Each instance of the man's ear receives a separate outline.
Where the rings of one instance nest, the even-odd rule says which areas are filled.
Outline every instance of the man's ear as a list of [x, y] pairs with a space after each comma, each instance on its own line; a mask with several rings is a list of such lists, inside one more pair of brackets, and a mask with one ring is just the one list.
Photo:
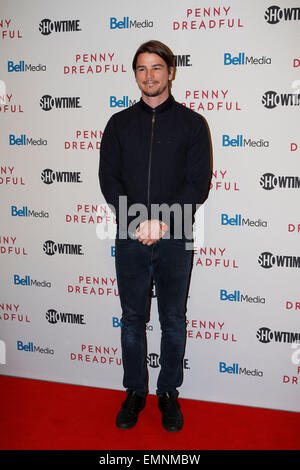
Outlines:
[[169, 81], [174, 79], [174, 67], [170, 67], [169, 70]]

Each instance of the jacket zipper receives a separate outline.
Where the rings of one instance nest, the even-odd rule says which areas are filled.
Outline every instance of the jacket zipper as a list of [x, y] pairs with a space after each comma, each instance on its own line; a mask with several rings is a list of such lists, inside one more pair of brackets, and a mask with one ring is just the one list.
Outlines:
[[148, 210], [148, 216], [150, 219], [150, 187], [151, 167], [152, 154], [153, 138], [154, 134], [155, 116], [155, 110], [153, 110], [152, 119], [152, 125], [151, 136], [150, 145], [149, 156], [148, 175], [148, 193], [147, 198], [148, 204], [147, 202]]

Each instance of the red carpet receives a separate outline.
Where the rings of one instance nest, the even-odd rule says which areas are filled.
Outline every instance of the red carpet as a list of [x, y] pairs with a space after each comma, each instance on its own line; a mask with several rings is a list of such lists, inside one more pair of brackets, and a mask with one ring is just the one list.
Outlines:
[[178, 433], [168, 433], [161, 427], [161, 416], [157, 406], [156, 396], [148, 396], [146, 407], [140, 415], [138, 423], [135, 428], [125, 431], [117, 429], [114, 424], [116, 414], [125, 396], [124, 392], [4, 376], [0, 376], [0, 448], [7, 450], [45, 449], [86, 450], [92, 449], [103, 450], [123, 449], [162, 450], [208, 450], [215, 449], [222, 450], [239, 449], [243, 450], [266, 449], [295, 450], [300, 449], [299, 443], [300, 413], [295, 413], [181, 399], [180, 403], [184, 416], [184, 429]]

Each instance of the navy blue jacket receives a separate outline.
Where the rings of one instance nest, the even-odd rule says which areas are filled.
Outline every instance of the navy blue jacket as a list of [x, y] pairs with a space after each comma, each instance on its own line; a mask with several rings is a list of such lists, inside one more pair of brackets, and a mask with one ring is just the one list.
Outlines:
[[[103, 133], [100, 154], [99, 177], [101, 190], [107, 203], [113, 206], [118, 225], [120, 225], [119, 202], [119, 195], [127, 195], [128, 207], [135, 203], [143, 203], [148, 209], [147, 219], [151, 218], [150, 208], [152, 204], [168, 204], [179, 203], [182, 208], [184, 204], [192, 204], [192, 209], [193, 217], [199, 205], [204, 202], [208, 194], [210, 184], [211, 170], [210, 140], [208, 130], [204, 119], [197, 113], [176, 102], [170, 94], [168, 99], [156, 108], [151, 108], [142, 99], [134, 105], [113, 115], [109, 120]], [[174, 230], [174, 221], [172, 215], [170, 220], [165, 220], [160, 214], [159, 218], [169, 225], [171, 234]], [[137, 217], [139, 213], [128, 218], [128, 223]]]

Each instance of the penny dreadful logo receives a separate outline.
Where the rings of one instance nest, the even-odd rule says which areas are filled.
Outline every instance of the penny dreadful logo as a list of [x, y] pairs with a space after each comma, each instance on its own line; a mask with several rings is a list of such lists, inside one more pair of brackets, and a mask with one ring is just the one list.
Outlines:
[[240, 18], [231, 18], [231, 6], [225, 7], [187, 8], [184, 15], [184, 20], [178, 20], [172, 22], [172, 29], [175, 31], [194, 30], [201, 31], [224, 30], [244, 27]]
[[234, 333], [230, 333], [225, 331], [224, 327], [225, 323], [224, 322], [214, 321], [188, 320], [187, 321], [187, 338], [197, 339], [204, 340], [213, 341], [217, 341], [236, 342], [237, 340]]
[[239, 102], [234, 100], [230, 97], [230, 93], [228, 89], [216, 89], [194, 90], [188, 89], [190, 90], [185, 90], [185, 97], [184, 101], [181, 101], [181, 104], [193, 110], [198, 112], [213, 111], [240, 111], [241, 109]]
[[26, 184], [22, 176], [21, 177], [15, 175], [15, 171], [16, 171], [14, 166], [1, 166], [0, 169], [0, 185], [18, 185], [23, 186]]
[[69, 140], [64, 142], [64, 150], [73, 150], [77, 151], [88, 150], [99, 150], [102, 137], [104, 131], [95, 129], [96, 130], [76, 130], [73, 139], [75, 140]]
[[198, 249], [195, 246], [194, 253], [194, 265], [200, 267], [210, 268], [217, 267], [232, 268], [234, 269], [239, 267], [236, 259], [227, 258], [229, 257], [225, 253], [227, 248], [219, 248], [203, 247]]
[[29, 323], [31, 322], [28, 315], [21, 312], [19, 304], [15, 304], [1, 303], [0, 306], [0, 320], [6, 320], [23, 323]]
[[67, 284], [67, 292], [71, 294], [96, 295], [113, 296], [119, 296], [116, 279], [109, 276], [100, 276], [92, 275], [94, 276], [79, 275], [78, 278], [77, 284]]
[[19, 29], [11, 29], [11, 18], [9, 19], [1, 19], [0, 22], [1, 34], [0, 38], [4, 40], [5, 39], [18, 39], [22, 38], [22, 35]]
[[122, 366], [122, 360], [118, 351], [118, 347], [97, 345], [82, 344], [80, 348], [80, 353], [70, 352], [70, 360], [85, 363], [110, 366]]
[[125, 64], [117, 61], [115, 56], [115, 52], [110, 52], [106, 52], [88, 53], [81, 54], [81, 53], [76, 54], [74, 60], [76, 65], [64, 65], [64, 74], [66, 75], [70, 74], [74, 75], [97, 74], [116, 73], [120, 72], [122, 73], [127, 72]]

